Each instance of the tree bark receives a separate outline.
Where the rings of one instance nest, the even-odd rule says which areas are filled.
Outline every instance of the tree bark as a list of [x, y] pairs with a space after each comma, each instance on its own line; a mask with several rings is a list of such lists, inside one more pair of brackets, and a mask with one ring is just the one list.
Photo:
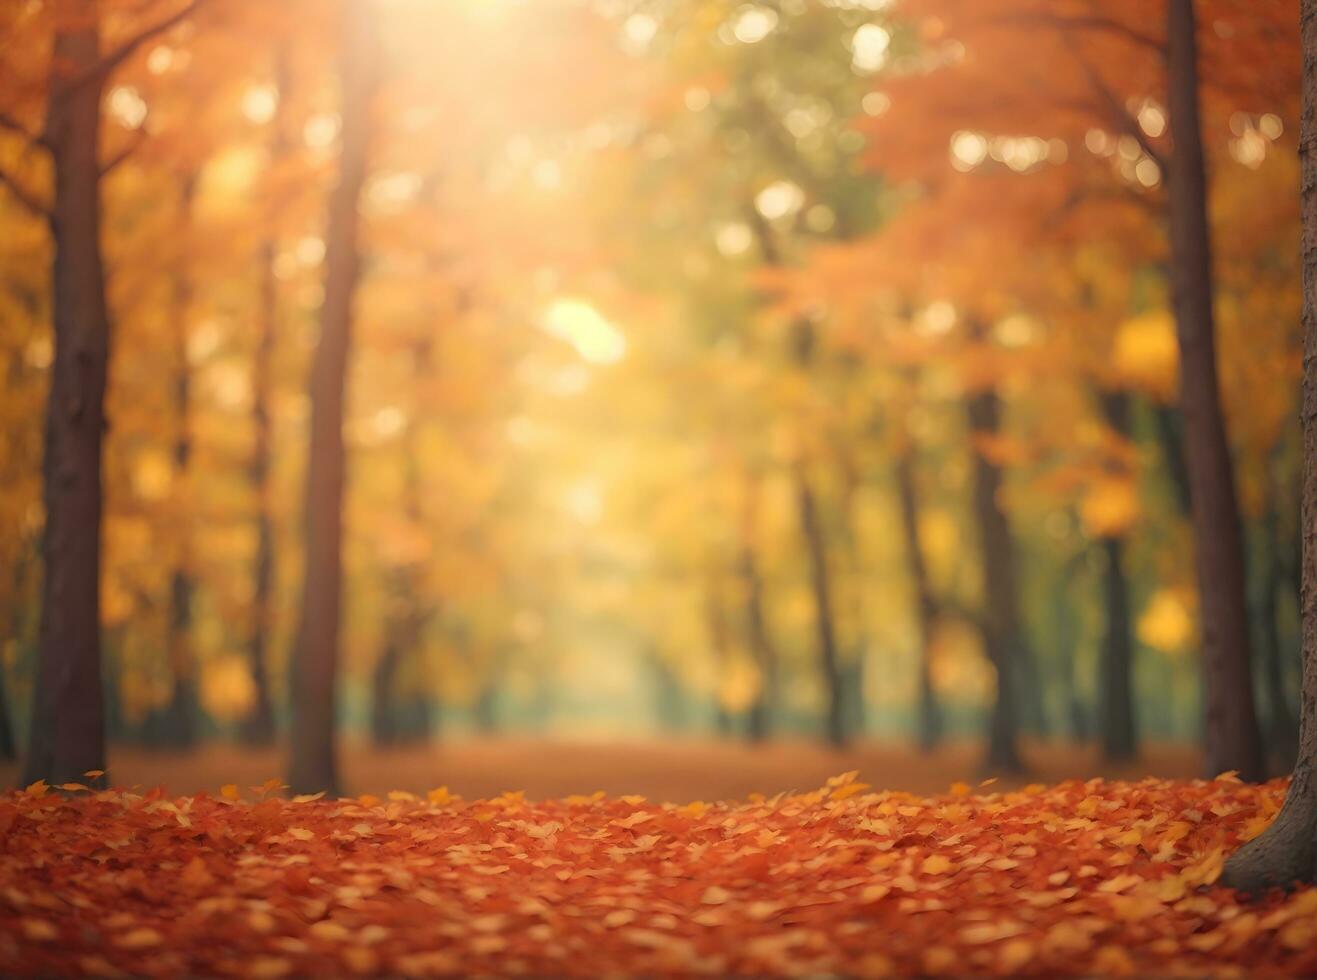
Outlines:
[[5, 682], [4, 664], [0, 664], [0, 761], [13, 761], [17, 756], [17, 747], [15, 739]]
[[760, 675], [760, 688], [749, 710], [748, 736], [752, 742], [762, 742], [771, 734], [773, 707], [776, 701], [777, 667], [776, 653], [769, 636], [763, 604], [763, 584], [756, 553], [749, 541], [743, 543], [740, 556], [739, 569], [745, 596], [746, 629], [752, 654]]
[[1168, 0], [1169, 120], [1174, 148], [1167, 173], [1173, 285], [1181, 366], [1181, 397], [1201, 614], [1204, 717], [1204, 765], [1209, 776], [1230, 769], [1251, 782], [1266, 777], [1253, 696], [1241, 526], [1231, 459], [1217, 377], [1211, 248], [1207, 209], [1207, 182], [1200, 125], [1196, 22], [1193, 0]]
[[1282, 564], [1279, 553], [1278, 522], [1275, 505], [1271, 504], [1256, 531], [1260, 546], [1255, 549], [1257, 564], [1255, 572], [1258, 585], [1254, 618], [1259, 644], [1262, 678], [1268, 708], [1264, 730], [1264, 744], [1270, 771], [1287, 771], [1294, 766], [1297, 748], [1297, 721], [1286, 689], [1284, 647], [1280, 633], [1281, 595], [1283, 576]]
[[1188, 517], [1192, 514], [1190, 479], [1186, 463], [1180, 412], [1173, 406], [1153, 402], [1152, 409], [1157, 438], [1167, 470], [1175, 501], [1182, 513]]
[[192, 208], [195, 195], [195, 178], [189, 174], [183, 178], [180, 194], [180, 252], [173, 274], [170, 317], [174, 372], [172, 394], [175, 434], [172, 450], [173, 480], [176, 498], [183, 501], [173, 514], [176, 552], [170, 578], [166, 639], [166, 649], [172, 680], [171, 696], [161, 719], [161, 735], [167, 744], [184, 749], [196, 744], [199, 708], [196, 671], [191, 644], [195, 582], [193, 574], [189, 488], [192, 453], [192, 380], [188, 351], [189, 319], [193, 297], [193, 282], [187, 267]]
[[937, 607], [919, 535], [918, 516], [918, 494], [914, 468], [913, 449], [908, 447], [897, 454], [894, 467], [908, 579], [913, 586], [919, 646], [917, 738], [920, 750], [927, 753], [934, 749], [943, 736], [944, 722], [933, 684], [932, 671], [932, 643], [937, 623]]
[[294, 792], [338, 792], [335, 703], [342, 590], [342, 507], [345, 479], [345, 456], [342, 432], [355, 293], [361, 266], [358, 238], [358, 204], [367, 173], [371, 108], [376, 82], [378, 56], [374, 17], [367, 0], [340, 0], [342, 129], [338, 181], [329, 203], [320, 332], [312, 366], [310, 440], [305, 492], [305, 574], [292, 662], [292, 747], [289, 783]]
[[[1017, 674], [1022, 637], [1018, 607], [1016, 561], [1009, 523], [1000, 503], [1001, 469], [975, 448], [973, 452], [973, 510], [979, 533], [985, 608], [983, 626], [985, 651], [996, 675], [996, 691], [989, 724], [986, 766], [991, 771], [1020, 772], [1024, 768], [1018, 749]], [[1000, 400], [995, 390], [986, 389], [968, 396], [967, 411], [971, 435], [997, 433], [1000, 425]]]
[[815, 622], [820, 670], [824, 681], [827, 700], [825, 722], [826, 737], [830, 744], [839, 748], [847, 745], [848, 737], [844, 715], [844, 683], [837, 648], [831, 580], [821, 519], [814, 491], [802, 459], [795, 467], [796, 495], [800, 527], [806, 543], [810, 586], [815, 610]]
[[1301, 419], [1303, 435], [1302, 541], [1301, 619], [1304, 667], [1299, 751], [1287, 797], [1278, 817], [1264, 833], [1248, 843], [1227, 861], [1221, 881], [1226, 885], [1251, 892], [1317, 881], [1317, 779], [1313, 778], [1317, 760], [1317, 156], [1313, 155], [1317, 134], [1317, 0], [1301, 0], [1302, 45], [1304, 65], [1300, 138], [1304, 357]]
[[1104, 571], [1104, 603], [1107, 619], [1102, 652], [1099, 723], [1104, 759], [1114, 762], [1129, 761], [1137, 756], [1138, 744], [1133, 698], [1132, 668], [1133, 662], [1132, 624], [1129, 601], [1129, 588], [1125, 568], [1125, 542], [1119, 536], [1108, 536], [1101, 541], [1106, 561]]
[[[414, 659], [420, 669], [424, 667], [423, 637], [431, 612], [424, 597], [423, 566], [411, 560], [395, 569], [396, 590], [386, 631], [388, 638], [375, 674], [372, 729], [378, 744], [394, 744], [429, 733], [428, 686], [421, 683], [421, 689], [408, 703], [397, 691], [397, 675], [409, 657]], [[428, 335], [423, 335], [412, 347], [413, 382], [418, 393], [413, 410], [409, 413], [400, 439], [405, 471], [403, 510], [416, 533], [424, 533], [423, 487], [420, 452], [418, 415], [421, 410], [420, 389], [432, 368], [433, 346]]]
[[[1132, 679], [1134, 646], [1129, 583], [1125, 568], [1126, 542], [1117, 534], [1102, 538], [1101, 545], [1104, 554], [1103, 587], [1106, 624], [1101, 657], [1099, 693], [1099, 727], [1104, 758], [1114, 762], [1129, 761], [1137, 756], [1138, 743]], [[1127, 439], [1132, 436], [1132, 408], [1129, 393], [1122, 391], [1099, 392], [1099, 402], [1105, 422], [1114, 432]]]
[[260, 299], [259, 332], [253, 366], [253, 397], [251, 418], [254, 434], [252, 454], [248, 472], [256, 503], [256, 550], [253, 563], [253, 599], [248, 650], [255, 699], [242, 725], [243, 740], [252, 745], [270, 745], [274, 737], [274, 715], [269, 682], [268, 653], [273, 621], [275, 561], [275, 532], [272, 508], [270, 477], [272, 434], [271, 412], [272, 364], [278, 328], [278, 285], [274, 270], [276, 245], [268, 239], [260, 248]]
[[726, 681], [728, 666], [731, 654], [731, 638], [716, 573], [711, 575], [705, 599], [705, 611], [710, 644], [713, 652], [715, 726], [718, 733], [724, 736], [730, 735], [732, 731], [731, 717], [723, 701], [723, 686]]
[[[241, 726], [241, 736], [247, 744], [265, 746], [274, 742], [275, 720], [269, 678], [269, 645], [274, 624], [275, 536], [270, 483], [273, 437], [271, 410], [274, 354], [279, 331], [279, 282], [274, 270], [278, 251], [278, 223], [271, 219], [258, 250], [258, 336], [253, 358], [253, 398], [251, 412], [253, 447], [247, 472], [255, 500], [256, 551], [253, 560], [253, 595], [248, 649], [254, 700]], [[273, 165], [282, 162], [290, 150], [288, 110], [291, 80], [287, 52], [280, 48], [275, 54], [274, 75], [279, 104], [271, 124], [270, 158]]]
[[100, 239], [101, 209], [98, 157], [102, 80], [95, 68], [100, 56], [99, 15], [95, 0], [58, 0], [44, 134], [54, 169], [54, 196], [50, 222], [54, 242], [53, 287], [54, 351], [47, 408], [43, 472], [46, 521], [42, 546], [44, 568], [37, 677], [23, 780], [59, 783], [84, 780], [84, 772], [105, 769], [104, 711], [100, 648], [100, 592], [104, 403], [110, 347], [110, 331]]

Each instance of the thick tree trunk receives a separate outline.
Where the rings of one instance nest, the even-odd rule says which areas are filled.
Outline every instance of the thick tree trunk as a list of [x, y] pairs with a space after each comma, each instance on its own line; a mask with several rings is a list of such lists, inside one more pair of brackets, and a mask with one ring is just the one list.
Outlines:
[[161, 718], [160, 733], [165, 743], [176, 747], [189, 748], [196, 742], [199, 710], [196, 670], [191, 646], [195, 584], [192, 568], [190, 470], [193, 451], [192, 418], [192, 379], [188, 353], [189, 319], [193, 297], [193, 286], [188, 263], [188, 238], [191, 232], [191, 214], [195, 191], [195, 179], [188, 175], [183, 181], [180, 196], [180, 240], [182, 247], [173, 276], [170, 317], [174, 375], [171, 386], [175, 433], [172, 450], [173, 486], [183, 500], [183, 506], [176, 509], [174, 564], [170, 574], [169, 598], [166, 631], [166, 649], [172, 680], [171, 696]]
[[358, 240], [358, 204], [367, 173], [371, 105], [376, 83], [378, 56], [374, 17], [367, 0], [342, 0], [340, 5], [342, 125], [338, 183], [331, 195], [327, 229], [324, 290], [319, 337], [312, 365], [310, 439], [305, 495], [305, 574], [292, 662], [292, 747], [289, 783], [294, 792], [338, 791], [335, 709], [342, 582], [342, 507], [345, 479], [345, 456], [342, 432], [354, 301], [361, 262]]
[[1297, 753], [1298, 723], [1286, 688], [1284, 643], [1281, 637], [1280, 622], [1284, 573], [1274, 481], [1268, 479], [1266, 492], [1270, 504], [1254, 530], [1253, 564], [1251, 577], [1256, 584], [1252, 614], [1262, 682], [1267, 710], [1263, 718], [1264, 748], [1270, 773], [1289, 771], [1293, 767]]
[[[1134, 641], [1128, 578], [1125, 569], [1125, 541], [1114, 535], [1103, 538], [1101, 544], [1104, 554], [1103, 587], [1106, 624], [1101, 657], [1099, 693], [1099, 727], [1104, 758], [1112, 762], [1127, 761], [1137, 756], [1138, 744], [1133, 693], [1133, 671]], [[1131, 401], [1127, 391], [1099, 392], [1099, 400], [1105, 422], [1114, 432], [1128, 439], [1132, 436]]]
[[1253, 697], [1241, 527], [1231, 460], [1217, 377], [1213, 304], [1213, 276], [1207, 208], [1207, 184], [1200, 126], [1196, 26], [1193, 0], [1168, 0], [1169, 119], [1174, 148], [1167, 173], [1173, 284], [1181, 365], [1181, 406], [1184, 420], [1186, 460], [1189, 475], [1202, 634], [1204, 722], [1204, 764], [1208, 775], [1235, 769], [1246, 781], [1265, 778], [1265, 768]]
[[933, 684], [932, 669], [932, 645], [937, 619], [937, 606], [920, 539], [918, 521], [918, 496], [912, 448], [896, 454], [895, 475], [908, 579], [913, 587], [919, 647], [917, 736], [920, 749], [929, 753], [942, 738], [944, 725], [941, 711]]
[[1286, 802], [1272, 825], [1228, 860], [1222, 878], [1223, 884], [1253, 892], [1317, 880], [1317, 730], [1317, 155], [1313, 152], [1317, 139], [1317, 0], [1302, 0], [1301, 16], [1304, 69], [1300, 141], [1301, 153], [1304, 362], [1302, 406], [1303, 449], [1301, 618], [1304, 665], [1299, 752]]
[[102, 493], [102, 447], [110, 333], [100, 241], [101, 212], [98, 155], [102, 77], [94, 70], [99, 58], [98, 10], [95, 0], [59, 0], [54, 13], [60, 26], [55, 37], [45, 129], [54, 171], [54, 195], [51, 224], [54, 243], [53, 278], [54, 357], [50, 373], [43, 471], [46, 520], [42, 548], [44, 567], [37, 677], [24, 780], [57, 783], [84, 780], [84, 772], [105, 768], [104, 713], [100, 650], [100, 593]]
[[819, 662], [827, 699], [825, 725], [826, 739], [835, 747], [844, 747], [849, 739], [844, 716], [844, 681], [838, 655], [830, 573], [821, 518], [814, 491], [803, 461], [794, 468], [799, 522], [806, 546], [810, 587], [814, 606]]
[[[989, 724], [986, 766], [992, 771], [1019, 772], [1024, 768], [1018, 751], [1017, 676], [1022, 638], [1018, 608], [1016, 561], [1009, 522], [1000, 502], [1001, 469], [975, 448], [973, 452], [973, 510], [979, 532], [985, 607], [983, 628], [985, 651], [996, 675], [996, 691]], [[997, 433], [1000, 423], [1000, 401], [995, 390], [987, 389], [968, 396], [967, 411], [971, 435]]]

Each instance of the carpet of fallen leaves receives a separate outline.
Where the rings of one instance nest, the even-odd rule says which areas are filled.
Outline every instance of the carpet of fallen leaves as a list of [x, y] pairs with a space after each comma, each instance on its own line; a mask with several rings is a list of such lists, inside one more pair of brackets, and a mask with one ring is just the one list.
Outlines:
[[533, 804], [517, 793], [471, 803], [438, 790], [358, 799], [282, 798], [279, 783], [190, 797], [40, 784], [0, 797], [0, 973], [50, 975], [234, 976], [504, 974], [1143, 974], [1317, 974], [1317, 889], [1250, 902], [1215, 884], [1227, 852], [1262, 830], [1280, 806], [1285, 784], [1246, 786], [1228, 775], [1212, 781], [1071, 782], [1007, 792], [958, 784], [934, 798], [871, 790], [848, 772], [817, 791], [730, 803], [653, 804], [640, 797], [581, 796]]

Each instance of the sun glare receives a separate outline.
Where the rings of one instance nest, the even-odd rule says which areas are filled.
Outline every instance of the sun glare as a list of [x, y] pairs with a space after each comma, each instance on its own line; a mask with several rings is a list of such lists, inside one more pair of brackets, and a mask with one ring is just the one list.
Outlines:
[[545, 312], [541, 324], [545, 331], [571, 345], [585, 361], [598, 364], [616, 363], [625, 355], [626, 340], [622, 333], [590, 304], [579, 299], [561, 298], [554, 301]]

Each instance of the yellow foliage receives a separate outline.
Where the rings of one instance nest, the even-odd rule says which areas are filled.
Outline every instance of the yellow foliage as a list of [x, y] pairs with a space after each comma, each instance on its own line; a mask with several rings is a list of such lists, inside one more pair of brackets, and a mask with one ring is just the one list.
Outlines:
[[235, 655], [228, 655], [206, 663], [202, 668], [200, 686], [200, 697], [205, 710], [218, 720], [231, 721], [243, 718], [255, 700], [256, 692], [248, 664], [243, 658]]
[[1155, 593], [1138, 619], [1137, 632], [1140, 641], [1148, 646], [1166, 653], [1182, 652], [1193, 640], [1196, 629], [1191, 606], [1182, 592], [1174, 589], [1163, 589]]
[[1117, 328], [1113, 354], [1113, 364], [1118, 375], [1132, 385], [1164, 401], [1170, 400], [1174, 396], [1178, 386], [1179, 358], [1174, 322], [1169, 311], [1159, 310], [1127, 320]]
[[1134, 480], [1127, 475], [1104, 475], [1089, 486], [1080, 504], [1080, 515], [1087, 533], [1094, 538], [1121, 536], [1126, 533], [1137, 520], [1141, 510]]

